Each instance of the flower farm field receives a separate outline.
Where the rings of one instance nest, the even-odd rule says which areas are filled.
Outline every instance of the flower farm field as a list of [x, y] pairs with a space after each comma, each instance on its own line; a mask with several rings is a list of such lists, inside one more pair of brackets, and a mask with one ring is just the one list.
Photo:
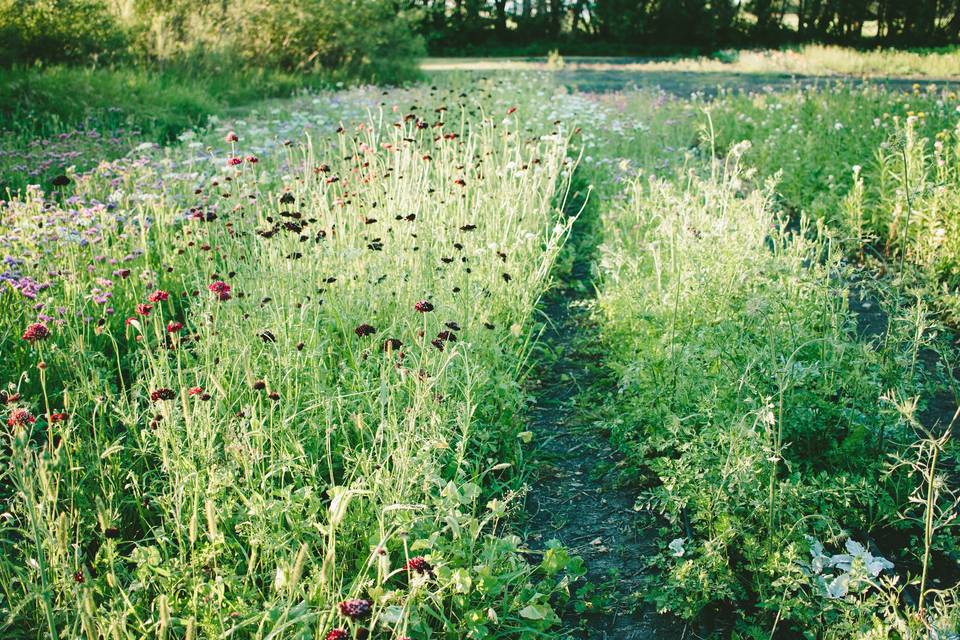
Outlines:
[[260, 103], [186, 133], [167, 147], [86, 129], [54, 131], [29, 143], [15, 136], [1, 161], [4, 185], [42, 181], [11, 194], [0, 210], [0, 411], [0, 638], [372, 638], [953, 638], [960, 632], [960, 536], [956, 519], [960, 472], [954, 440], [960, 287], [960, 99], [951, 87], [843, 82], [670, 93], [653, 87], [596, 93], [574, 91], [548, 72], [500, 70], [489, 73], [441, 72], [407, 88], [357, 87]]

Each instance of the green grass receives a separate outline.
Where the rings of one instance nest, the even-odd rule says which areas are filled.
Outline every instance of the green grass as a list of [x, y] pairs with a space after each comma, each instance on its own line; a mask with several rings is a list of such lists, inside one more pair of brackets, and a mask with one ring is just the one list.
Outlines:
[[34, 182], [50, 187], [50, 181], [71, 165], [82, 171], [124, 154], [143, 142], [170, 143], [186, 130], [204, 127], [211, 117], [223, 115], [269, 97], [288, 97], [302, 91], [330, 84], [319, 77], [278, 71], [176, 66], [167, 69], [127, 68], [114, 69], [52, 66], [0, 70], [0, 190], [19, 190]]
[[709, 56], [690, 57], [588, 56], [562, 56], [563, 66], [551, 65], [548, 57], [543, 55], [486, 57], [480, 56], [427, 58], [422, 64], [423, 69], [429, 71], [450, 70], [497, 71], [514, 70], [547, 70], [551, 69], [634, 72], [712, 72], [758, 74], [784, 74], [818, 76], [846, 76], [932, 78], [954, 79], [960, 77], [960, 51], [954, 48], [926, 50], [860, 50], [846, 47], [819, 45], [805, 45], [800, 47], [777, 50], [724, 50]]

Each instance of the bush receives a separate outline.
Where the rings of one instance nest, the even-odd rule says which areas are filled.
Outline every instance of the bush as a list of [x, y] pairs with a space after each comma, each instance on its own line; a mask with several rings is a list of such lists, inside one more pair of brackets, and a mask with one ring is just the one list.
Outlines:
[[0, 63], [5, 65], [42, 60], [53, 62], [81, 62], [112, 60], [124, 54], [128, 43], [127, 35], [103, 3], [96, 0], [0, 0]]

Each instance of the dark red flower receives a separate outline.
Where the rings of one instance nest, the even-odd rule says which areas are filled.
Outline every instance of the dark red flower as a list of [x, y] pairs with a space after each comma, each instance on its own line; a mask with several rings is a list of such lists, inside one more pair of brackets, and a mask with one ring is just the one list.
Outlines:
[[353, 620], [359, 620], [365, 618], [370, 615], [372, 608], [372, 602], [364, 599], [352, 599], [343, 601], [339, 605], [340, 614]]
[[151, 392], [150, 397], [153, 402], [156, 402], [166, 400], [170, 400], [175, 397], [175, 393], [172, 389], [166, 388], [161, 388]]
[[375, 334], [377, 330], [373, 326], [364, 323], [356, 327], [355, 330], [356, 335], [361, 338]]
[[215, 294], [221, 302], [231, 299], [231, 286], [225, 282], [218, 280], [208, 285], [208, 290]]
[[135, 310], [136, 314], [142, 316], [149, 316], [152, 310], [152, 305], [144, 303], [141, 303], [136, 306]]
[[248, 155], [245, 159], [247, 163], [253, 164], [257, 164], [258, 160], [257, 156], [252, 155]]
[[23, 339], [32, 343], [41, 340], [46, 339], [50, 334], [49, 330], [45, 324], [37, 322], [32, 324], [27, 327], [22, 336]]
[[266, 387], [266, 382], [262, 380], [257, 380], [252, 384], [252, 388], [255, 390], [264, 390]]
[[169, 295], [168, 292], [161, 290], [156, 290], [148, 296], [148, 301], [152, 303], [156, 303], [168, 300]]
[[36, 418], [26, 409], [22, 408], [15, 408], [10, 413], [7, 421], [8, 427], [22, 427], [36, 422]]
[[191, 396], [199, 395], [203, 393], [203, 388], [199, 386], [193, 386], [195, 387], [192, 387], [188, 390], [188, 394]]
[[456, 334], [451, 331], [442, 331], [437, 334], [437, 339], [444, 341], [455, 342], [457, 339]]
[[343, 628], [334, 628], [325, 635], [325, 640], [348, 640], [349, 636], [349, 632]]
[[238, 136], [235, 132], [231, 131], [227, 133], [225, 137], [225, 141], [231, 143], [239, 141], [239, 137]]
[[406, 570], [409, 572], [425, 574], [432, 576], [434, 575], [432, 565], [424, 558], [419, 556], [409, 559], [405, 566]]
[[68, 419], [68, 414], [63, 412], [59, 413], [55, 413], [51, 414], [50, 419], [51, 422], [54, 423], [62, 422]]
[[238, 157], [230, 157], [228, 160], [228, 164], [232, 166], [236, 166], [242, 164], [243, 160], [242, 158]]
[[425, 300], [422, 300], [415, 303], [414, 308], [417, 312], [424, 313], [430, 312], [434, 310], [434, 306], [430, 302]]
[[85, 577], [82, 571], [82, 570], [75, 572], [75, 573], [73, 577], [75, 582], [79, 584], [83, 584], [85, 581]]
[[399, 351], [403, 344], [399, 339], [393, 338], [389, 338], [383, 342], [383, 351]]
[[168, 333], [179, 333], [183, 328], [183, 323], [176, 321], [170, 321], [167, 326], [166, 329]]

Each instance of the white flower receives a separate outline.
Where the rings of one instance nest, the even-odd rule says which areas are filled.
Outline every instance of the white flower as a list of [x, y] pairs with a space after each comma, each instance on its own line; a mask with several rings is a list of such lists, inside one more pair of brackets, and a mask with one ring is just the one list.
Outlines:
[[685, 552], [684, 543], [685, 545], [685, 538], [676, 538], [669, 543], [668, 547], [674, 557], [680, 557], [684, 556]]

